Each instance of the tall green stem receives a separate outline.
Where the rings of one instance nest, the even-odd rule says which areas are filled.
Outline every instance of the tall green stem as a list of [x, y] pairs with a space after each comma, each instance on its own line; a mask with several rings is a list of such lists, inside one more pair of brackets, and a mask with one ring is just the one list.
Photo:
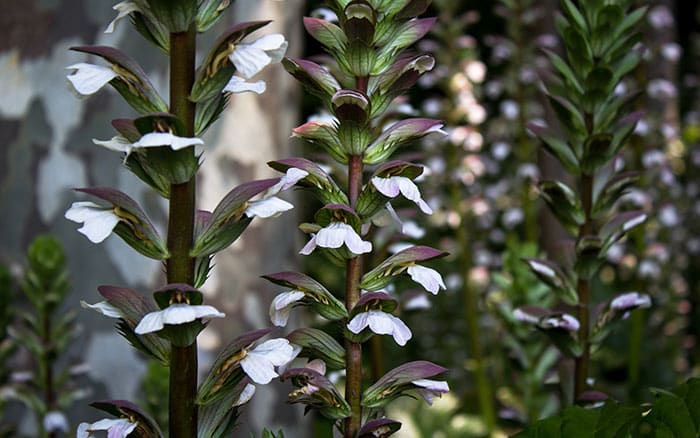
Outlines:
[[[42, 335], [43, 353], [41, 357], [44, 381], [44, 400], [46, 404], [46, 409], [50, 411], [56, 408], [55, 403], [54, 378], [53, 371], [53, 362], [54, 350], [53, 343], [51, 339], [51, 312], [45, 307], [40, 310], [42, 321]], [[42, 425], [43, 435], [49, 438], [54, 438], [57, 436], [56, 432], [48, 432], [44, 430]]]
[[[362, 412], [361, 403], [362, 377], [362, 351], [361, 344], [345, 339], [346, 355], [346, 382], [345, 397], [351, 408], [351, 416], [345, 419], [345, 438], [354, 438], [360, 429]], [[354, 257], [346, 262], [346, 279], [345, 302], [348, 313], [360, 299], [360, 281], [362, 273], [362, 257]], [[348, 193], [351, 206], [355, 207], [362, 185], [363, 160], [361, 156], [354, 155], [350, 157], [348, 168]]]
[[[472, 288], [469, 273], [473, 263], [471, 255], [470, 240], [468, 229], [469, 224], [466, 215], [462, 215], [462, 220], [456, 232], [460, 250], [459, 263], [459, 268], [462, 279], [462, 290], [464, 305], [464, 315], [467, 326], [466, 334], [468, 349], [474, 368], [479, 409], [481, 415], [486, 425], [489, 436], [494, 432], [496, 424], [496, 417], [493, 402], [493, 392], [487, 377], [484, 361], [479, 326], [479, 319], [477, 291]], [[454, 209], [460, 212], [461, 192], [459, 183], [450, 183], [451, 202]], [[456, 168], [459, 158], [458, 148], [451, 147], [449, 156], [450, 168]]]
[[[523, 0], [515, 0], [515, 17], [512, 31], [515, 44], [515, 60], [516, 72], [514, 80], [516, 85], [515, 96], [518, 109], [518, 119], [516, 141], [516, 153], [519, 164], [537, 161], [532, 144], [525, 129], [528, 121], [528, 115], [526, 111], [527, 99], [527, 87], [519, 79], [520, 70], [525, 64], [525, 58], [526, 46], [531, 39], [525, 37], [525, 32], [523, 28], [522, 17], [524, 10]], [[531, 199], [531, 188], [529, 184], [523, 184], [521, 195], [521, 204], [524, 216], [525, 238], [526, 242], [537, 242], [538, 236], [538, 227], [536, 203]]]
[[[171, 438], [197, 438], [197, 407], [195, 403], [197, 387], [197, 341], [186, 347], [171, 345], [169, 395], [169, 429]], [[185, 183], [171, 185], [170, 192], [169, 219], [167, 242], [171, 256], [167, 262], [167, 279], [169, 283], [181, 283], [194, 284], [194, 261], [189, 255], [193, 242], [195, 205], [195, 178]], [[194, 81], [195, 65], [195, 31], [193, 25], [189, 31], [170, 34], [170, 111], [179, 118], [185, 127], [184, 135], [193, 136], [195, 107], [188, 97]], [[188, 148], [185, 153], [193, 153], [192, 148]]]
[[[590, 283], [590, 279], [584, 276], [580, 276], [577, 283], [578, 305], [577, 317], [580, 323], [579, 336], [579, 341], [582, 348], [582, 354], [575, 361], [574, 403], [577, 401], [586, 389], [589, 369], [590, 355], [589, 323]], [[585, 221], [581, 226], [579, 230], [579, 239], [585, 236], [593, 234], [593, 223], [591, 217], [593, 186], [593, 179], [592, 175], [584, 173], [581, 178], [581, 192], [582, 204], [585, 215]]]

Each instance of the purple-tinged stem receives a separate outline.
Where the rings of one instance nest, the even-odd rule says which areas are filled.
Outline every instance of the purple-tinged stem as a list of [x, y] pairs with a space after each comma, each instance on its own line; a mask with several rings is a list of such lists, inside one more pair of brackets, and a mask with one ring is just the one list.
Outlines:
[[[362, 413], [361, 402], [362, 380], [362, 351], [361, 344], [345, 339], [346, 357], [346, 382], [345, 397], [351, 409], [351, 416], [345, 419], [345, 438], [354, 438], [361, 427], [361, 417]], [[358, 256], [347, 261], [346, 268], [346, 279], [345, 302], [348, 312], [352, 309], [360, 299], [360, 281], [362, 273], [362, 259]], [[361, 156], [354, 155], [350, 157], [348, 168], [348, 193], [351, 206], [355, 207], [362, 185], [363, 161]]]
[[[195, 178], [185, 183], [171, 185], [170, 192], [169, 219], [167, 242], [171, 256], [166, 263], [167, 279], [169, 283], [194, 283], [194, 261], [189, 254], [193, 244], [195, 203]], [[169, 430], [171, 438], [197, 438], [197, 407], [195, 403], [197, 387], [197, 346], [196, 341], [185, 347], [171, 345], [169, 395]], [[170, 34], [170, 112], [179, 118], [185, 127], [184, 135], [194, 136], [194, 122], [195, 106], [188, 98], [194, 82], [196, 35], [193, 25], [189, 31]], [[193, 153], [192, 147], [186, 153]]]

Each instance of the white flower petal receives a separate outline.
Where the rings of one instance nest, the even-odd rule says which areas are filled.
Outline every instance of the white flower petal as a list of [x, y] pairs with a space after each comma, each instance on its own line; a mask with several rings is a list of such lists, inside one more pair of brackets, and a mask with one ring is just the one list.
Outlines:
[[91, 202], [84, 201], [82, 202], [74, 202], [64, 216], [65, 218], [78, 223], [83, 223], [83, 226], [77, 230], [86, 236], [92, 243], [99, 243], [105, 240], [111, 233], [116, 226], [120, 219], [114, 212], [112, 207], [103, 207]]
[[254, 82], [248, 82], [244, 79], [240, 77], [236, 76], [232, 76], [230, 80], [227, 84], [223, 89], [222, 92], [240, 93], [247, 92], [254, 92], [258, 94], [264, 93], [266, 89], [266, 83], [261, 80]]
[[396, 197], [400, 193], [406, 198], [416, 203], [423, 212], [427, 214], [432, 214], [432, 210], [422, 198], [419, 189], [410, 178], [399, 176], [393, 176], [389, 178], [385, 178], [374, 176], [371, 181], [372, 183], [379, 192], [385, 196], [392, 198]]
[[275, 217], [286, 211], [293, 209], [294, 206], [290, 203], [274, 196], [249, 202], [248, 207], [245, 212], [247, 217], [255, 217], [266, 218]]
[[282, 327], [286, 326], [292, 308], [294, 304], [304, 298], [305, 294], [303, 292], [294, 290], [282, 293], [276, 296], [271, 303], [269, 313], [271, 321], [275, 326]]
[[142, 334], [154, 332], [161, 330], [165, 324], [174, 325], [182, 324], [194, 321], [201, 318], [223, 318], [225, 315], [212, 306], [206, 305], [173, 304], [164, 309], [146, 314], [139, 323], [134, 330], [138, 334]]
[[349, 228], [354, 234], [354, 230], [349, 225], [339, 222], [334, 222], [318, 231], [316, 238], [316, 244], [324, 248], [338, 248], [342, 246], [346, 238]]
[[229, 58], [236, 68], [237, 72], [247, 80], [258, 73], [268, 65], [274, 62], [280, 62], [286, 51], [287, 43], [282, 35], [278, 34], [274, 34], [262, 37], [251, 43], [242, 43], [236, 46]]
[[77, 430], [76, 438], [86, 438], [94, 436], [91, 432], [96, 431], [108, 431], [107, 438], [126, 438], [129, 434], [135, 430], [138, 424], [137, 422], [131, 423], [127, 419], [103, 419], [93, 423], [81, 423]]
[[394, 325], [391, 319], [389, 314], [381, 311], [374, 310], [370, 310], [368, 313], [369, 328], [373, 333], [383, 335], [391, 335], [394, 330]]
[[272, 58], [266, 54], [264, 50], [255, 47], [249, 44], [239, 44], [229, 56], [229, 58], [236, 68], [237, 73], [241, 74], [245, 79], [249, 79], [263, 69], [272, 62]]
[[299, 254], [304, 255], [308, 255], [312, 253], [313, 251], [317, 246], [317, 235], [313, 233], [311, 238], [307, 243], [299, 252]]
[[370, 310], [370, 311], [357, 314], [346, 326], [353, 333], [358, 334], [368, 326], [373, 333], [384, 335], [391, 335], [399, 346], [404, 346], [408, 340], [412, 338], [412, 333], [405, 323], [398, 318], [388, 313], [377, 310]]
[[273, 63], [280, 63], [285, 54], [288, 44], [285, 38], [282, 34], [272, 34], [263, 36], [252, 43], [251, 45], [256, 48], [264, 50], [271, 59]]
[[108, 149], [119, 152], [124, 152], [128, 155], [131, 151], [133, 147], [132, 143], [122, 136], [116, 136], [109, 140], [104, 140], [92, 139], [93, 143], [97, 145], [102, 146]]
[[410, 276], [412, 280], [418, 283], [425, 288], [425, 289], [433, 294], [437, 294], [440, 289], [447, 289], [440, 274], [436, 270], [418, 265], [412, 265], [408, 267], [407, 272]]
[[170, 133], [160, 133], [156, 132], [146, 134], [133, 144], [133, 147], [151, 147], [170, 146], [172, 150], [176, 150], [195, 145], [203, 145], [204, 143], [201, 139], [194, 137], [180, 137]]
[[348, 330], [355, 334], [358, 334], [364, 330], [369, 324], [369, 313], [367, 312], [356, 314], [347, 325]]
[[248, 383], [244, 388], [237, 400], [233, 403], [233, 407], [241, 406], [251, 400], [256, 391], [255, 385]]
[[110, 22], [107, 28], [103, 33], [113, 33], [116, 23], [120, 20], [128, 15], [133, 12], [139, 12], [140, 8], [132, 1], [123, 1], [113, 6], [114, 10], [118, 11], [118, 15]]
[[257, 346], [249, 352], [249, 355], [253, 355], [263, 357], [275, 366], [280, 366], [289, 362], [294, 357], [292, 357], [294, 349], [289, 341], [283, 338], [278, 338], [265, 341]]
[[403, 346], [412, 338], [412, 333], [408, 326], [400, 319], [392, 315], [389, 315], [393, 323], [394, 327], [392, 334], [393, 339], [398, 345]]
[[80, 302], [82, 308], [90, 309], [94, 310], [103, 315], [112, 318], [122, 318], [124, 317], [119, 309], [112, 305], [106, 301], [102, 301], [95, 304], [90, 304], [82, 300]]
[[444, 392], [449, 392], [449, 387], [447, 382], [443, 381], [439, 381], [427, 379], [419, 379], [411, 382], [413, 384], [433, 391]]
[[366, 241], [362, 240], [360, 236], [348, 225], [347, 231], [345, 237], [345, 243], [347, 247], [352, 253], [357, 255], [367, 253], [372, 251], [372, 246], [371, 242]]
[[145, 315], [144, 316], [136, 327], [135, 326], [134, 332], [141, 335], [144, 334], [156, 332], [162, 330], [164, 326], [163, 319], [162, 310], [157, 312], [151, 312]]
[[274, 366], [280, 366], [284, 365], [293, 359], [294, 348], [291, 345], [288, 340], [280, 338], [266, 341], [257, 346], [253, 349], [241, 360], [240, 364], [244, 371], [255, 383], [266, 384], [279, 375], [274, 370]]
[[376, 176], [371, 178], [371, 182], [377, 190], [381, 194], [390, 198], [393, 198], [399, 195], [400, 189], [397, 183], [391, 178], [384, 178]]
[[298, 168], [290, 167], [286, 172], [280, 179], [279, 182], [266, 191], [266, 196], [275, 195], [281, 191], [285, 191], [289, 189], [293, 186], [299, 181], [309, 175], [308, 172]]
[[115, 71], [108, 67], [86, 63], [77, 63], [66, 68], [73, 69], [75, 72], [67, 76], [76, 91], [82, 95], [90, 95], [95, 93], [105, 85], [118, 76]]

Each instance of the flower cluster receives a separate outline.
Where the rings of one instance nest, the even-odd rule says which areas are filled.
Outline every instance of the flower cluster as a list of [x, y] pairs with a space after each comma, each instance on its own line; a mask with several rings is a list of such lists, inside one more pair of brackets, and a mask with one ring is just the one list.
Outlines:
[[[304, 274], [285, 272], [264, 276], [269, 280], [286, 288], [270, 305], [270, 318], [275, 325], [285, 326], [294, 306], [308, 306], [317, 314], [341, 325], [346, 347], [319, 329], [299, 329], [288, 336], [302, 348], [300, 356], [312, 360], [303, 368], [292, 368], [284, 374], [298, 388], [290, 396], [290, 402], [306, 404], [332, 420], [342, 420], [345, 437], [356, 436], [362, 430], [381, 428], [392, 434], [397, 429], [396, 422], [376, 424], [370, 420], [391, 400], [408, 391], [415, 391], [431, 402], [432, 396], [447, 392], [447, 383], [426, 379], [445, 370], [429, 363], [410, 363], [390, 372], [362, 394], [363, 381], [360, 345], [375, 335], [388, 335], [402, 347], [414, 336], [408, 326], [396, 314], [398, 299], [383, 290], [399, 276], [405, 274], [433, 295], [446, 288], [440, 273], [421, 264], [446, 254], [441, 251], [419, 245], [405, 248], [368, 270], [363, 270], [361, 260], [378, 252], [372, 238], [377, 228], [395, 223], [382, 218], [389, 216], [401, 223], [393, 207], [402, 199], [412, 202], [425, 214], [432, 214], [433, 209], [423, 198], [414, 180], [423, 172], [422, 166], [400, 160], [389, 161], [395, 152], [410, 143], [432, 134], [443, 134], [441, 121], [421, 118], [396, 119], [392, 117], [394, 100], [434, 67], [434, 58], [424, 54], [402, 54], [403, 50], [423, 37], [435, 23], [434, 18], [415, 18], [427, 10], [428, 3], [416, 0], [395, 2], [357, 0], [352, 2], [329, 0], [324, 18], [306, 17], [303, 22], [309, 34], [321, 44], [332, 58], [321, 64], [308, 60], [284, 58], [284, 67], [330, 110], [329, 116], [310, 121], [296, 128], [293, 134], [321, 148], [326, 158], [347, 169], [346, 189], [341, 189], [338, 176], [327, 171], [331, 167], [317, 164], [301, 157], [271, 162], [273, 168], [286, 173], [293, 169], [307, 173], [297, 184], [312, 192], [323, 204], [310, 223], [302, 224], [300, 229], [311, 236], [299, 254], [310, 255], [320, 250], [334, 262], [346, 269], [344, 302], [340, 302], [325, 286]], [[345, 368], [345, 399], [325, 375], [326, 366], [310, 368], [319, 360]], [[411, 379], [398, 386], [392, 376], [397, 373], [411, 374]]]
[[[190, 436], [222, 436], [230, 434], [241, 406], [252, 398], [256, 384], [269, 384], [300, 351], [285, 338], [262, 339], [270, 330], [250, 332], [237, 338], [224, 350], [202, 385], [197, 389], [197, 337], [211, 319], [226, 317], [221, 311], [206, 303], [199, 289], [206, 281], [213, 256], [233, 243], [255, 218], [272, 218], [294, 207], [277, 196], [310, 175], [303, 169], [289, 169], [283, 177], [247, 182], [231, 190], [212, 212], [195, 210], [194, 181], [206, 146], [200, 136], [210, 127], [235, 93], [266, 91], [264, 81], [249, 82], [268, 65], [282, 61], [288, 44], [283, 36], [275, 33], [251, 40], [247, 36], [269, 23], [264, 21], [243, 23], [232, 26], [219, 37], [195, 71], [195, 33], [207, 31], [220, 17], [230, 2], [178, 0], [137, 0], [120, 2], [114, 8], [118, 14], [105, 30], [112, 33], [118, 21], [127, 17], [147, 40], [171, 56], [170, 101], [167, 105], [138, 63], [117, 49], [103, 46], [81, 46], [73, 49], [102, 58], [103, 65], [80, 63], [69, 66], [68, 80], [80, 96], [91, 95], [110, 84], [139, 115], [132, 119], [116, 119], [112, 124], [118, 134], [109, 140], [92, 140], [97, 145], [122, 154], [122, 164], [169, 202], [168, 234], [163, 236], [138, 203], [126, 194], [112, 188], [86, 188], [78, 190], [101, 201], [75, 201], [64, 217], [83, 225], [77, 230], [94, 243], [101, 243], [113, 233], [139, 253], [165, 264], [167, 284], [152, 293], [152, 300], [131, 289], [104, 285], [98, 289], [105, 301], [83, 305], [118, 321], [119, 332], [136, 348], [171, 369], [169, 429]], [[110, 437], [142, 436], [163, 437], [158, 425], [135, 405], [122, 401], [97, 402], [95, 406], [119, 418], [80, 424], [77, 437], [89, 437], [105, 430]]]

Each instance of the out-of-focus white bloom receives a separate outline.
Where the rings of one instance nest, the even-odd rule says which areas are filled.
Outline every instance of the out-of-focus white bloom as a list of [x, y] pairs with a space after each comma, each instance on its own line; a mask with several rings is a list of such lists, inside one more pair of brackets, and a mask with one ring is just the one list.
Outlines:
[[75, 71], [66, 77], [78, 93], [85, 96], [94, 94], [113, 79], [119, 76], [114, 70], [108, 67], [86, 63], [77, 63], [65, 68]]
[[50, 411], [44, 416], [43, 421], [43, 427], [46, 432], [51, 433], [60, 431], [67, 434], [69, 428], [68, 421], [66, 417], [62, 412], [54, 410], [55, 411]]
[[652, 98], [661, 99], [671, 99], [677, 97], [677, 89], [674, 83], [670, 81], [665, 79], [658, 78], [650, 81], [647, 86], [647, 92]]
[[479, 61], [474, 60], [468, 62], [465, 68], [465, 73], [467, 77], [471, 82], [476, 83], [480, 83], [484, 81], [486, 74], [486, 67], [483, 63]]
[[560, 328], [569, 331], [578, 331], [580, 327], [580, 324], [577, 318], [569, 314], [563, 314], [559, 315], [556, 315], [544, 318], [539, 324], [545, 328]]
[[164, 309], [146, 314], [135, 328], [134, 331], [138, 334], [145, 334], [159, 331], [164, 328], [164, 324], [173, 325], [179, 325], [194, 321], [201, 318], [222, 318], [226, 316], [211, 305], [192, 305], [181, 303], [183, 304], [172, 304]]
[[518, 117], [519, 113], [519, 109], [518, 105], [515, 101], [511, 100], [503, 100], [500, 105], [500, 112], [506, 119], [510, 120], [514, 120]]
[[668, 28], [674, 25], [675, 20], [671, 11], [667, 6], [663, 5], [659, 5], [651, 9], [647, 15], [647, 18], [652, 27], [656, 29]]
[[615, 297], [610, 303], [610, 308], [619, 311], [625, 311], [637, 308], [649, 308], [651, 305], [651, 300], [648, 294], [640, 294], [637, 292], [628, 292]]
[[366, 312], [359, 313], [353, 317], [351, 321], [347, 324], [347, 328], [353, 333], [358, 334], [368, 327], [374, 334], [391, 335], [399, 346], [404, 346], [407, 342], [412, 337], [412, 333], [405, 323], [395, 316], [379, 310], [370, 310]]
[[71, 206], [66, 212], [64, 216], [67, 219], [77, 223], [83, 223], [82, 227], [77, 230], [87, 237], [92, 243], [99, 243], [105, 240], [111, 233], [118, 223], [120, 219], [114, 212], [114, 207], [103, 207], [89, 201], [73, 202]]

